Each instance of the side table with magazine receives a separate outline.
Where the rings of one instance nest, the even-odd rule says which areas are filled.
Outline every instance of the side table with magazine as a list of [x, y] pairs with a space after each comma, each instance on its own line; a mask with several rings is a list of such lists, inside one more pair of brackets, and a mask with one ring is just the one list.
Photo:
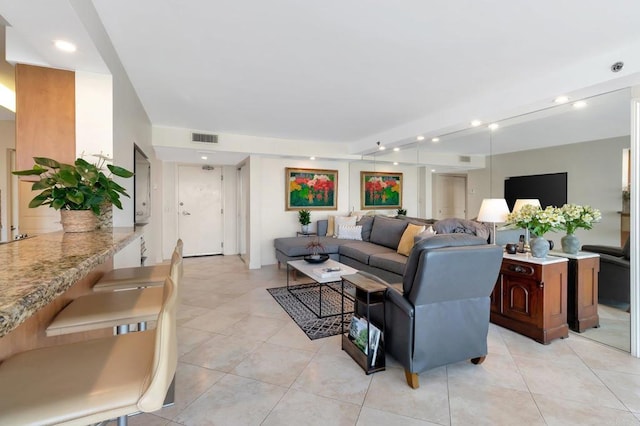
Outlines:
[[[342, 294], [344, 307], [344, 297], [348, 297], [345, 291], [344, 282], [350, 283], [354, 288], [353, 297], [357, 304], [361, 304], [366, 307], [364, 316], [359, 317], [355, 311], [350, 324], [346, 324], [344, 318], [346, 313], [343, 307], [342, 320], [343, 324], [341, 346], [363, 369], [367, 375], [376, 372], [385, 370], [384, 331], [384, 294], [388, 287], [376, 281], [361, 274], [342, 275]], [[370, 307], [381, 303], [383, 314], [382, 330], [370, 322]]]

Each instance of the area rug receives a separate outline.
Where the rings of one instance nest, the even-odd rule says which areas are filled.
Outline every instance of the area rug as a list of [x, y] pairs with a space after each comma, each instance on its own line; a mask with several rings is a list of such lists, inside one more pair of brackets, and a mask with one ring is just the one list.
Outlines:
[[[342, 330], [342, 319], [341, 315], [319, 318], [287, 290], [287, 286], [282, 287], [266, 289], [309, 338], [313, 340], [340, 334]], [[322, 305], [323, 315], [330, 313], [341, 313], [341, 307], [340, 282], [331, 285], [337, 292], [322, 286]], [[307, 284], [289, 286], [295, 293], [318, 313], [319, 286]], [[345, 311], [353, 312], [353, 302], [345, 297]], [[344, 317], [346, 324], [350, 324], [352, 313], [347, 313]], [[345, 283], [345, 289], [349, 288], [351, 284]]]

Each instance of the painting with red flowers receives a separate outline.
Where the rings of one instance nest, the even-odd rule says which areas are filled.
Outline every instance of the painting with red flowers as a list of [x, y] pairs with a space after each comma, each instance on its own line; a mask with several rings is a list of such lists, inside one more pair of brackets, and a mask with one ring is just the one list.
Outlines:
[[285, 168], [286, 176], [285, 189], [286, 197], [286, 210], [314, 209], [337, 210], [338, 175], [338, 170], [301, 169]]
[[361, 209], [396, 209], [402, 207], [402, 173], [371, 172], [367, 171], [361, 171]]

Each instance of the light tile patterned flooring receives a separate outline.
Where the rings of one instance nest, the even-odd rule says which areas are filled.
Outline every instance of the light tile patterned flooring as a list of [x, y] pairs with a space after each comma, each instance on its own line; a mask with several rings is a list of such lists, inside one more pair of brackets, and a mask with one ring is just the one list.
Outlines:
[[179, 319], [179, 362], [177, 375], [176, 404], [152, 414], [137, 415], [129, 420], [131, 425], [480, 425], [640, 425], [640, 359], [572, 333], [569, 338], [544, 345], [494, 325], [490, 326], [488, 358], [480, 367], [464, 362], [435, 369], [420, 375], [421, 388], [413, 390], [406, 385], [403, 371], [394, 360], [388, 358], [386, 371], [366, 376], [357, 364], [341, 349], [338, 336], [311, 342], [264, 289], [285, 285], [285, 271], [272, 266], [248, 271], [237, 256], [186, 259]]

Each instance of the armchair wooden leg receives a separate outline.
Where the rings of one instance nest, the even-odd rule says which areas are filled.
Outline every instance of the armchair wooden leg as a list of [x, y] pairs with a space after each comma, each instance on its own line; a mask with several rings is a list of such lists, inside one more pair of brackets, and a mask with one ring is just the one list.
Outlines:
[[415, 389], [419, 388], [419, 378], [417, 373], [412, 373], [409, 371], [405, 369], [405, 375], [407, 383], [411, 388]]
[[472, 357], [471, 362], [476, 365], [482, 364], [485, 361], [486, 357], [486, 356], [487, 355], [475, 358], [473, 358]]

